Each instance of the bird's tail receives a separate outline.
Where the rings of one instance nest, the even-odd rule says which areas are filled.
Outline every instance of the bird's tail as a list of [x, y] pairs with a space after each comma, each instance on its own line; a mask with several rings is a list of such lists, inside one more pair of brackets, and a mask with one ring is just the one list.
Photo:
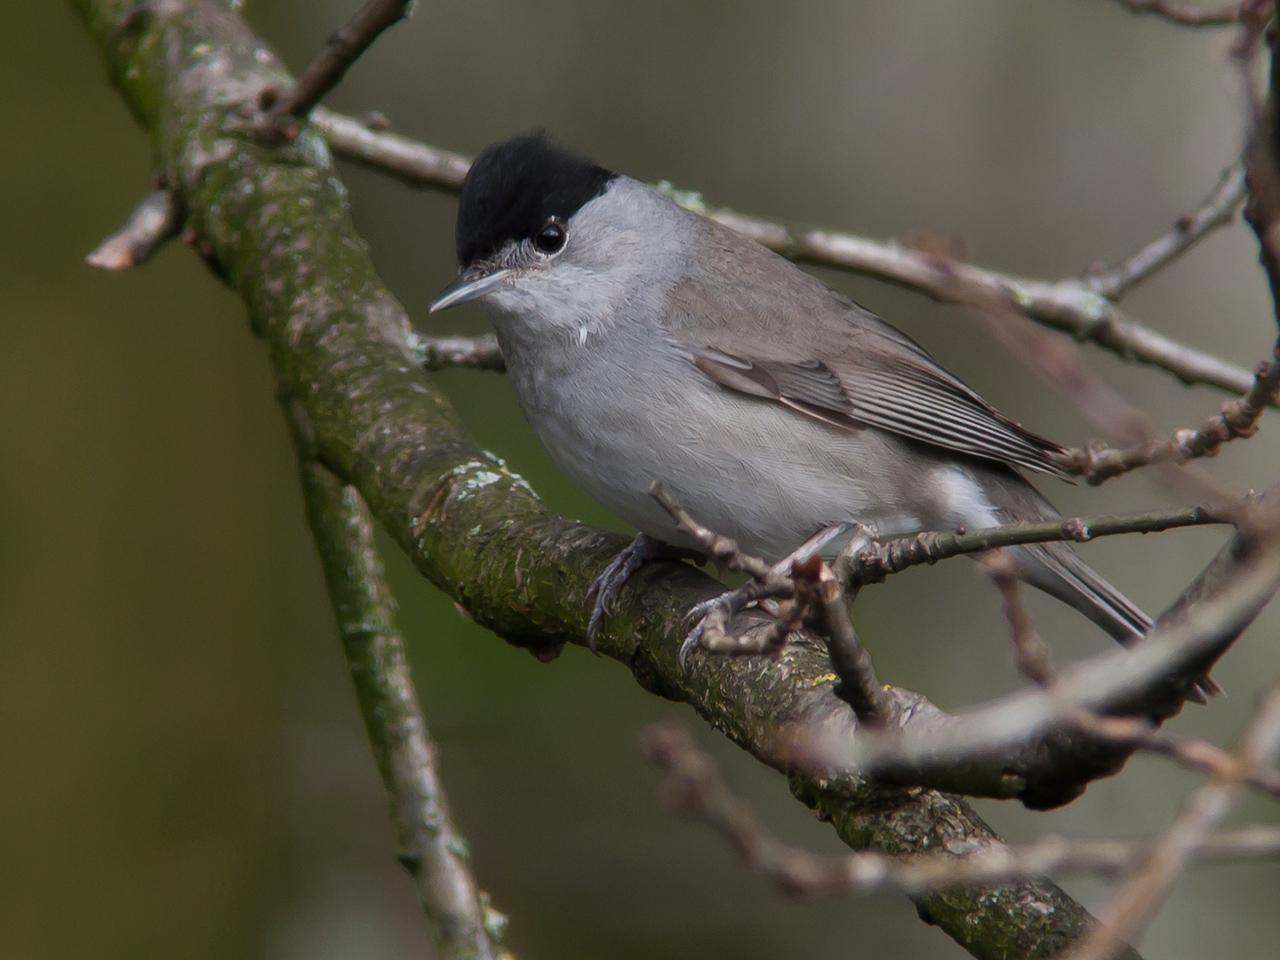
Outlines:
[[[1021, 579], [1078, 610], [1122, 644], [1129, 645], [1143, 637], [1151, 628], [1152, 620], [1146, 613], [1087, 565], [1068, 544], [1061, 542], [1017, 546], [1010, 551]], [[1201, 703], [1208, 696], [1222, 693], [1222, 688], [1207, 675], [1197, 685]]]

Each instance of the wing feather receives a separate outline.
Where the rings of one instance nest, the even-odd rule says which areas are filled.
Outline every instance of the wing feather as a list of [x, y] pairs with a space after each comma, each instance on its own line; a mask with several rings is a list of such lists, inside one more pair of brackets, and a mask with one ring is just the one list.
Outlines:
[[789, 362], [740, 357], [717, 348], [714, 357], [694, 351], [694, 364], [723, 388], [776, 401], [800, 413], [846, 428], [866, 425], [894, 432], [918, 441], [1032, 470], [1068, 478], [1054, 457], [1064, 449], [1008, 420], [970, 391], [957, 390], [944, 380], [931, 380], [890, 367], [861, 371], [856, 380], [843, 378], [820, 361]]
[[[666, 321], [669, 337], [700, 371], [723, 388], [778, 403], [798, 413], [847, 429], [877, 428], [944, 449], [1068, 479], [1058, 460], [1065, 448], [1030, 431], [1000, 413], [961, 380], [945, 370], [920, 344], [872, 313], [764, 249], [748, 244], [709, 221], [698, 271], [687, 276], [671, 293], [671, 313]], [[797, 336], [797, 324], [804, 324], [804, 334]]]

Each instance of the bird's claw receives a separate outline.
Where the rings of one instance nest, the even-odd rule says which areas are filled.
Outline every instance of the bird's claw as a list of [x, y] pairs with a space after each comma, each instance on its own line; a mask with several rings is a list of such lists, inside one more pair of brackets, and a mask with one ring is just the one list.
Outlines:
[[699, 648], [719, 653], [746, 654], [767, 652], [773, 646], [771, 641], [760, 642], [748, 635], [739, 636], [728, 633], [729, 623], [735, 615], [753, 606], [760, 606], [772, 614], [776, 613], [773, 601], [761, 595], [761, 586], [754, 582], [693, 605], [685, 619], [697, 621], [682, 642], [678, 652], [678, 665], [684, 670], [692, 653]]
[[[702, 646], [703, 638], [707, 631], [707, 621], [712, 615], [711, 611], [721, 598], [716, 598], [698, 604], [687, 614], [687, 619], [693, 619], [696, 615], [697, 621], [682, 642], [678, 651], [678, 663], [681, 670], [686, 669], [688, 660], [694, 651]], [[697, 614], [700, 609], [704, 612]]]
[[612, 559], [596, 578], [587, 594], [587, 601], [591, 608], [587, 631], [588, 647], [593, 653], [597, 652], [597, 641], [606, 616], [613, 611], [621, 591], [632, 576], [644, 565], [654, 560], [683, 556], [681, 552], [644, 534], [640, 534]]
[[701, 644], [702, 626], [700, 622], [683, 640], [678, 651], [678, 664], [681, 670], [687, 669], [688, 660], [694, 650], [699, 648]]
[[[699, 621], [685, 638], [678, 651], [678, 664], [683, 668], [694, 650], [701, 648], [714, 652], [738, 655], [777, 653], [794, 627], [797, 612], [793, 599], [795, 586], [791, 574], [795, 565], [817, 555], [839, 537], [850, 531], [856, 524], [842, 522], [820, 529], [790, 554], [774, 564], [765, 575], [738, 588], [697, 604], [689, 612], [688, 617]], [[775, 620], [771, 625], [736, 635], [728, 633], [728, 624], [734, 615], [754, 605], [764, 610]]]
[[587, 595], [587, 601], [591, 608], [587, 629], [588, 647], [593, 653], [597, 653], [597, 642], [606, 614], [611, 613], [618, 597], [627, 581], [643, 561], [634, 562], [631, 557], [631, 546], [614, 557], [594, 581]]

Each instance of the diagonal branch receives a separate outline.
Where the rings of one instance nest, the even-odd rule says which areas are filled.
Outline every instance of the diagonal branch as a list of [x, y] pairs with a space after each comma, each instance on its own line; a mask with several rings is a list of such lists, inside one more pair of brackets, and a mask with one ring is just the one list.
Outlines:
[[1108, 906], [1101, 923], [1068, 952], [1069, 960], [1108, 960], [1124, 949], [1125, 941], [1143, 928], [1166, 897], [1171, 887], [1197, 849], [1228, 815], [1238, 800], [1248, 776], [1268, 761], [1280, 746], [1280, 685], [1267, 693], [1234, 752], [1236, 763], [1193, 793], [1171, 826], [1141, 858], [1135, 871]]
[[[828, 565], [819, 558], [806, 565], [814, 572], [809, 590], [815, 595], [815, 604], [818, 609], [819, 630], [825, 641], [833, 670], [839, 679], [833, 689], [834, 694], [849, 704], [861, 725], [877, 730], [888, 721], [892, 711], [890, 700], [876, 676], [870, 657], [855, 633], [846, 608], [846, 598], [839, 581]], [[796, 569], [797, 575], [803, 573], [803, 569]]]
[[[820, 856], [785, 844], [769, 833], [748, 806], [731, 792], [712, 758], [696, 747], [687, 732], [675, 725], [655, 725], [642, 732], [641, 750], [665, 774], [662, 792], [675, 811], [702, 821], [721, 834], [745, 863], [791, 895], [809, 897], [892, 891], [911, 894], [972, 884], [1081, 873], [1111, 878], [1130, 870], [1154, 851], [1148, 841], [1081, 841], [1049, 836], [1019, 848], [996, 844], [975, 844], [909, 857], [894, 857], [866, 850], [839, 857]], [[1258, 825], [1201, 837], [1187, 846], [1186, 854], [1194, 860], [1280, 858], [1280, 826]]]
[[274, 86], [264, 86], [258, 105], [273, 118], [291, 117], [302, 119], [340, 82], [349, 68], [376, 40], [385, 30], [409, 16], [414, 0], [365, 0], [345, 24], [331, 35], [324, 46], [285, 94], [279, 95]]
[[1092, 289], [1112, 300], [1117, 300], [1131, 288], [1180, 256], [1212, 231], [1230, 223], [1245, 200], [1245, 181], [1243, 165], [1238, 163], [1226, 170], [1211, 192], [1197, 208], [1177, 218], [1170, 230], [1144, 245], [1128, 257], [1113, 266], [1091, 269], [1084, 280]]
[[973, 793], [979, 787], [990, 796], [1019, 796], [1031, 807], [1056, 806], [1078, 795], [1091, 780], [1115, 772], [1140, 744], [1139, 737], [1112, 736], [1105, 730], [1078, 722], [1082, 714], [1114, 714], [1126, 717], [1146, 717], [1156, 723], [1176, 713], [1194, 685], [1280, 588], [1280, 497], [1273, 495], [1263, 499], [1257, 528], [1241, 530], [1136, 647], [1096, 656], [1057, 673], [1050, 690], [1025, 690], [951, 717], [919, 698], [898, 728], [879, 735], [865, 730], [856, 738], [834, 727], [801, 741], [806, 758], [831, 778], [872, 772], [898, 780]]
[[[753, 578], [736, 595], [769, 600], [770, 622], [746, 622], [731, 630], [724, 610], [713, 631], [704, 620], [700, 645], [711, 653], [776, 654], [809, 619], [816, 619], [837, 679], [833, 692], [852, 706], [858, 723], [841, 714], [796, 729], [791, 741], [793, 766], [830, 781], [873, 774], [901, 783], [990, 796], [1016, 796], [1032, 807], [1054, 806], [1072, 800], [1094, 779], [1115, 772], [1136, 749], [1152, 749], [1193, 768], [1216, 774], [1223, 768], [1220, 751], [1157, 734], [1159, 723], [1176, 713], [1186, 699], [1196, 699], [1207, 669], [1261, 609], [1280, 583], [1280, 508], [1276, 499], [1242, 507], [1240, 533], [1163, 617], [1136, 658], [1119, 651], [1073, 667], [1063, 682], [1054, 671], [1032, 627], [999, 546], [1025, 541], [1028, 533], [1057, 538], [1090, 535], [1084, 521], [1010, 526], [981, 531], [969, 545], [989, 551], [983, 557], [1002, 591], [1022, 670], [1045, 690], [1039, 703], [1021, 693], [956, 716], [947, 715], [916, 693], [881, 690], [869, 658], [833, 596], [816, 600], [823, 579], [838, 582], [817, 556], [774, 566], [741, 550], [736, 541], [706, 528], [655, 482], [649, 492], [705, 555]], [[907, 564], [929, 560], [931, 542], [953, 547], [967, 535], [923, 534], [878, 545], [859, 532], [837, 558], [842, 577], [857, 586], [876, 574], [874, 558]], [[1248, 778], [1251, 786], [1274, 793], [1278, 782], [1270, 773]], [[1238, 598], [1225, 587], [1245, 585]], [[1204, 517], [1197, 507], [1184, 520]], [[1019, 723], [1006, 716], [1023, 711]]]
[[489, 907], [472, 874], [466, 844], [452, 818], [438, 771], [435, 753], [408, 666], [404, 642], [395, 625], [394, 604], [374, 542], [373, 521], [359, 493], [313, 459], [306, 416], [295, 403], [290, 411], [308, 518], [315, 539], [365, 727], [388, 798], [399, 844], [399, 859], [412, 878], [431, 926], [439, 956], [445, 960], [494, 960], [501, 956], [497, 944], [506, 919]]
[[[1240, 505], [1238, 533], [1131, 653], [1120, 649], [1076, 665], [1059, 677], [1037, 644], [1010, 577], [1001, 575], [998, 552], [987, 560], [1002, 587], [1024, 670], [1045, 689], [1014, 694], [953, 717], [921, 696], [899, 688], [880, 690], [869, 660], [842, 613], [823, 603], [819, 628], [835, 671], [834, 692], [854, 708], [854, 715], [833, 713], [803, 718], [783, 741], [791, 766], [831, 783], [849, 783], [869, 775], [899, 783], [990, 797], [1017, 797], [1030, 807], [1047, 808], [1073, 800], [1095, 779], [1115, 773], [1137, 749], [1152, 749], [1193, 767], [1215, 773], [1222, 768], [1219, 755], [1158, 737], [1155, 730], [1189, 699], [1199, 700], [1207, 671], [1262, 609], [1280, 584], [1280, 497]], [[733, 596], [768, 601], [769, 619], [727, 619], [742, 603], [711, 608], [722, 615], [713, 628], [704, 620], [699, 645], [711, 653], [776, 655], [814, 614], [816, 585], [827, 565], [815, 557], [775, 566], [742, 551], [734, 540], [704, 527], [655, 483], [650, 492], [706, 555], [753, 578]], [[860, 586], [859, 557], [876, 557], [876, 545], [860, 532], [839, 555], [842, 577]], [[997, 543], [1028, 532], [1017, 524], [980, 532], [978, 543]], [[927, 546], [907, 561], [926, 559], [929, 540], [948, 535], [926, 534], [896, 542]], [[1273, 793], [1274, 777], [1249, 778], [1251, 785]], [[1074, 528], [1071, 521], [1039, 532], [1061, 537]]]
[[[851, 234], [812, 228], [791, 228], [779, 222], [706, 205], [699, 194], [667, 189], [677, 202], [731, 228], [796, 261], [847, 270], [906, 287], [944, 303], [998, 300], [1037, 322], [1098, 345], [1132, 361], [1162, 368], [1187, 384], [1202, 383], [1243, 395], [1254, 380], [1247, 370], [1172, 339], [1127, 317], [1105, 296], [1091, 288], [1087, 280], [1040, 281], [992, 271], [973, 265], [948, 260], [943, 269], [933, 255], [895, 243], [879, 241]], [[458, 191], [471, 161], [467, 157], [419, 143], [394, 133], [372, 130], [355, 120], [322, 109], [311, 118], [337, 153], [388, 172], [413, 185]]]

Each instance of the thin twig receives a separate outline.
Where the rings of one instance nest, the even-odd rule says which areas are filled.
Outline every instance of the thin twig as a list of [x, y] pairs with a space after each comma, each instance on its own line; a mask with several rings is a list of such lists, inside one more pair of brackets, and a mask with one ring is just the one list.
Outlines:
[[849, 558], [849, 571], [853, 582], [859, 584], [875, 583], [914, 565], [930, 564], [959, 555], [983, 552], [994, 548], [1056, 541], [1086, 542], [1099, 537], [1137, 533], [1146, 534], [1185, 527], [1228, 522], [1200, 505], [1163, 511], [1113, 516], [1080, 517], [1060, 520], [1012, 523], [995, 527], [953, 532], [925, 532], [869, 543]]
[[105, 240], [85, 258], [87, 265], [112, 271], [126, 270], [139, 265], [148, 259], [169, 239], [178, 233], [181, 222], [179, 205], [174, 194], [167, 190], [157, 190], [149, 195], [136, 207], [123, 227]]
[[1107, 960], [1148, 923], [1197, 849], [1231, 811], [1241, 794], [1249, 773], [1264, 765], [1280, 746], [1280, 684], [1268, 692], [1241, 739], [1234, 769], [1217, 774], [1211, 781], [1194, 792], [1167, 831], [1143, 856], [1133, 874], [1108, 905], [1094, 928], [1068, 954], [1069, 960]]
[[452, 368], [463, 368], [501, 372], [506, 370], [505, 362], [495, 336], [490, 334], [473, 337], [432, 337], [416, 336], [412, 345], [420, 357], [423, 368], [431, 371]]
[[306, 67], [290, 90], [282, 94], [269, 88], [260, 95], [259, 106], [273, 118], [288, 117], [303, 120], [324, 97], [339, 84], [348, 69], [384, 31], [409, 15], [414, 0], [365, 0], [347, 22], [330, 36], [322, 49]]
[[1064, 468], [1095, 485], [1138, 468], [1161, 463], [1183, 464], [1193, 459], [1216, 456], [1223, 444], [1236, 439], [1249, 437], [1256, 433], [1263, 413], [1276, 402], [1280, 389], [1280, 342], [1272, 360], [1260, 364], [1252, 386], [1242, 397], [1224, 402], [1218, 413], [1208, 418], [1200, 427], [1179, 429], [1165, 440], [1150, 440], [1125, 447], [1111, 447], [1104, 444], [1095, 444], [1069, 451], [1060, 459]]
[[895, 243], [821, 230], [791, 230], [781, 224], [720, 209], [706, 209], [704, 214], [796, 260], [844, 269], [908, 287], [942, 302], [970, 302], [975, 299], [995, 297], [1029, 318], [1081, 340], [1090, 341], [1129, 360], [1162, 368], [1185, 383], [1202, 383], [1242, 393], [1251, 382], [1248, 372], [1195, 348], [1177, 342], [1128, 318], [1109, 300], [1093, 291], [1081, 280], [1041, 281], [1001, 273], [951, 260], [946, 271], [939, 270], [936, 257]]
[[1138, 15], [1152, 15], [1181, 26], [1200, 27], [1228, 26], [1240, 21], [1242, 3], [1238, 0], [1223, 6], [1211, 8], [1202, 8], [1169, 0], [1116, 0], [1125, 8]]
[[1001, 594], [1003, 609], [1015, 650], [1015, 662], [1020, 672], [1038, 686], [1048, 688], [1054, 679], [1055, 674], [1048, 646], [1039, 635], [1022, 599], [1021, 588], [1013, 562], [1001, 548], [981, 555], [980, 560]]
[[1085, 282], [1094, 290], [1115, 302], [1131, 288], [1181, 255], [1215, 229], [1230, 224], [1246, 196], [1243, 164], [1238, 163], [1225, 170], [1211, 192], [1196, 209], [1177, 218], [1170, 230], [1149, 242], [1128, 257], [1112, 266], [1092, 269], [1085, 275]]
[[892, 716], [892, 704], [876, 675], [870, 656], [859, 640], [853, 627], [840, 583], [828, 564], [815, 555], [805, 562], [794, 565], [793, 572], [798, 584], [807, 585], [800, 595], [810, 597], [816, 611], [820, 635], [825, 639], [833, 670], [839, 678], [833, 692], [851, 706], [860, 723], [870, 727], [883, 727]]
[[[943, 853], [898, 857], [872, 852], [858, 852], [838, 857], [821, 856], [781, 842], [768, 831], [746, 803], [732, 793], [711, 757], [697, 748], [685, 730], [675, 725], [654, 725], [642, 732], [641, 750], [665, 775], [661, 793], [675, 811], [706, 823], [722, 836], [748, 867], [765, 876], [788, 894], [807, 897], [899, 891], [910, 895], [965, 885], [1003, 883], [1016, 879], [1073, 874], [1093, 874], [1108, 878], [1122, 874], [1150, 853], [1150, 841], [1081, 841], [1049, 836], [1021, 847], [988, 842], [951, 846]], [[1280, 827], [1259, 825], [1202, 837], [1189, 850], [1193, 860], [1214, 861], [1280, 857]]]
[[772, 566], [762, 559], [742, 551], [735, 540], [714, 531], [697, 521], [665, 488], [661, 482], [655, 481], [650, 485], [648, 493], [675, 521], [679, 530], [687, 534], [697, 542], [700, 549], [712, 559], [732, 570], [742, 572], [760, 582], [766, 582], [779, 576]]
[[313, 112], [310, 119], [326, 138], [334, 150], [342, 156], [396, 177], [411, 186], [441, 189], [453, 192], [460, 190], [471, 163], [471, 157], [427, 145], [395, 133], [379, 129], [361, 121], [318, 106]]
[[[944, 302], [955, 302], [958, 286], [972, 295], [1001, 298], [1017, 311], [1045, 325], [1096, 344], [1127, 359], [1164, 369], [1185, 383], [1211, 385], [1230, 392], [1244, 393], [1253, 381], [1250, 372], [1206, 352], [1178, 342], [1125, 316], [1113, 303], [1083, 280], [1041, 281], [1000, 273], [965, 263], [953, 263], [948, 271], [939, 271], [936, 258], [897, 243], [879, 241], [846, 233], [810, 228], [792, 228], [778, 222], [707, 205], [698, 193], [667, 189], [668, 194], [680, 204], [725, 225], [794, 260], [846, 270], [898, 284]], [[460, 188], [470, 161], [462, 155], [425, 145], [399, 135], [371, 130], [354, 120], [326, 111], [317, 111], [313, 119], [338, 154], [384, 170], [411, 184], [455, 191]]]
[[432, 742], [408, 666], [404, 641], [396, 626], [394, 604], [375, 542], [372, 519], [360, 494], [313, 459], [306, 418], [297, 408], [290, 410], [308, 516], [319, 553], [365, 727], [388, 799], [400, 849], [398, 858], [413, 879], [442, 959], [497, 960], [503, 956], [497, 946], [506, 919], [491, 908], [472, 875], [465, 841], [451, 817]]
[[[1162, 730], [1148, 720], [1137, 717], [1107, 716], [1081, 711], [1070, 720], [1075, 726], [1095, 737], [1117, 744], [1128, 744], [1144, 751], [1164, 756], [1187, 768], [1214, 777], [1220, 777], [1236, 771], [1239, 766], [1238, 759], [1231, 753], [1203, 739], [1182, 737]], [[1280, 799], [1280, 770], [1258, 768], [1248, 775], [1245, 782], [1254, 789]]]

